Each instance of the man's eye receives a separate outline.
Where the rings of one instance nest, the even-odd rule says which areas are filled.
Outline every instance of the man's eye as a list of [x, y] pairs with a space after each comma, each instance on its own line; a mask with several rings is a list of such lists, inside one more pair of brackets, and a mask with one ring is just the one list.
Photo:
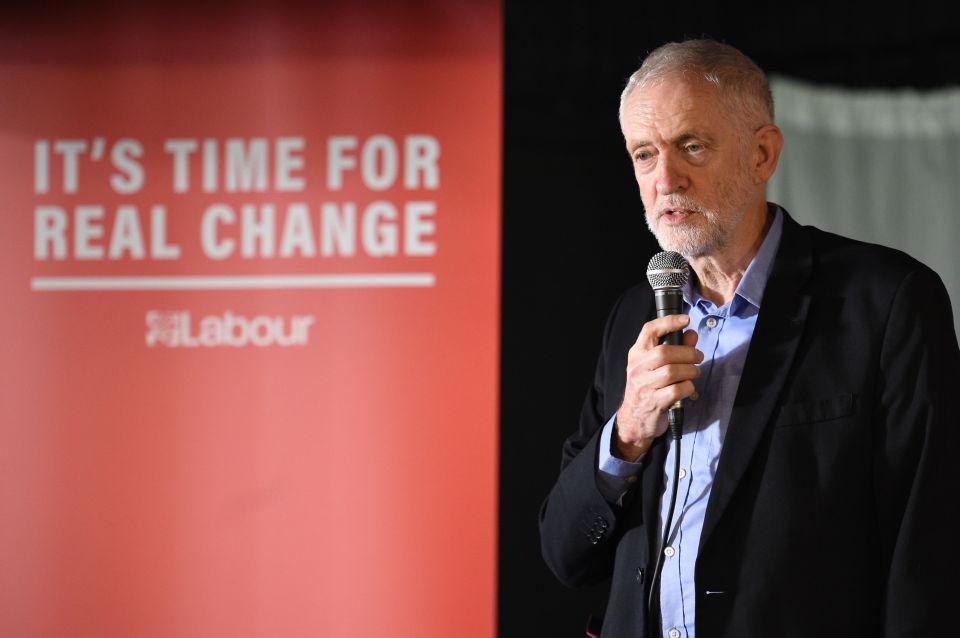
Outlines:
[[642, 162], [640, 161], [645, 161], [651, 157], [651, 153], [644, 151], [637, 151], [634, 156], [635, 161]]
[[703, 150], [704, 148], [702, 145], [694, 143], [685, 145], [685, 149], [689, 152], [695, 153]]

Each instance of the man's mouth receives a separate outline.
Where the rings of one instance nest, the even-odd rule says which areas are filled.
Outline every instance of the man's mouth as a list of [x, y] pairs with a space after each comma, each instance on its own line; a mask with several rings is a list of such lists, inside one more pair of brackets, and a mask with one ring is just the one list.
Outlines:
[[682, 223], [689, 217], [694, 214], [692, 211], [685, 209], [668, 209], [661, 212], [658, 219], [668, 225], [673, 225]]

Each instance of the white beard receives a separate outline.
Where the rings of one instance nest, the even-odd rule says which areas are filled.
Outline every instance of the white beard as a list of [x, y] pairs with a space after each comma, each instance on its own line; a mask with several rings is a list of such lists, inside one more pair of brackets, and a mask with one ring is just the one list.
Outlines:
[[[663, 250], [676, 252], [689, 259], [715, 253], [726, 247], [743, 219], [753, 195], [753, 185], [750, 175], [742, 169], [736, 179], [719, 190], [717, 209], [709, 209], [695, 198], [681, 194], [670, 195], [660, 202], [653, 215], [646, 214], [647, 228], [652, 232]], [[673, 227], [659, 223], [662, 213], [673, 208], [689, 210], [694, 214], [684, 223]]]

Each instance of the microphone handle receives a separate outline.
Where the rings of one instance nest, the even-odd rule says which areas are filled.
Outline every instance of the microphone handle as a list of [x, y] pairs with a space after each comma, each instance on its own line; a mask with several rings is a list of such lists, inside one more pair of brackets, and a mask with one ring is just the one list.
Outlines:
[[[679, 288], [667, 288], [655, 290], [655, 303], [658, 318], [675, 314], [682, 314], [683, 305], [682, 292]], [[678, 401], [668, 409], [668, 422], [671, 435], [674, 440], [678, 440], [682, 437], [683, 415], [682, 401]], [[659, 343], [663, 344], [678, 345], [682, 344], [682, 331], [676, 331], [667, 334], [660, 338]]]
[[[655, 290], [655, 301], [657, 316], [659, 318], [670, 315], [679, 314], [683, 314], [683, 304], [682, 291], [677, 288], [666, 288]], [[660, 338], [659, 344], [681, 345], [682, 340], [682, 331], [676, 331], [667, 334]]]

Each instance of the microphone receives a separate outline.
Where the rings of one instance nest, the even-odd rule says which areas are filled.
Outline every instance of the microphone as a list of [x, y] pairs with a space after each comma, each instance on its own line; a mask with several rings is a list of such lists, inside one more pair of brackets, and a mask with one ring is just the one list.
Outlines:
[[[689, 264], [683, 256], [674, 251], [665, 251], [655, 254], [648, 263], [647, 278], [654, 292], [657, 318], [682, 313], [683, 306], [682, 289], [689, 279]], [[683, 416], [683, 409], [681, 401], [677, 401], [668, 409], [668, 422], [673, 440], [679, 440], [682, 434]], [[660, 344], [680, 345], [682, 341], [682, 331], [676, 331], [660, 337]]]
[[[657, 318], [675, 314], [682, 314], [682, 288], [689, 279], [689, 264], [680, 254], [672, 251], [663, 251], [653, 256], [648, 264], [647, 277], [655, 296]], [[664, 548], [667, 544], [672, 524], [678, 489], [680, 466], [680, 452], [683, 422], [683, 411], [682, 402], [678, 400], [668, 410], [668, 423], [674, 449], [674, 464], [669, 503], [660, 545], [648, 594], [647, 606], [648, 618], [654, 618], [654, 595], [658, 588], [658, 583], [663, 563]], [[680, 345], [682, 341], [682, 331], [676, 331], [660, 337], [660, 344]]]

